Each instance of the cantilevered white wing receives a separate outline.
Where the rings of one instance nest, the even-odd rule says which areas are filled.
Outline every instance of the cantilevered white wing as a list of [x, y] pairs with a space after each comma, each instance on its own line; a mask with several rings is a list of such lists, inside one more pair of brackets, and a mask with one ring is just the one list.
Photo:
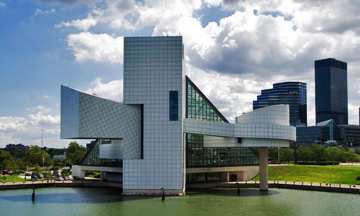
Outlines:
[[[63, 86], [61, 88], [61, 139], [106, 139], [119, 140], [114, 145], [118, 146], [111, 146], [107, 145], [105, 149], [114, 149], [118, 151], [118, 154], [110, 151], [112, 159], [131, 159], [140, 158], [141, 144], [141, 106], [137, 105], [127, 105], [91, 95]], [[117, 154], [119, 157], [115, 158]]]

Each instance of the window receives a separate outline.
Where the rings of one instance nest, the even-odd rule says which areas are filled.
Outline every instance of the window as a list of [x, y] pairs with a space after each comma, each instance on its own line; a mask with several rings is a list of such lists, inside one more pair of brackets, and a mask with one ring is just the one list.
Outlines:
[[178, 121], [178, 91], [170, 91], [169, 94], [169, 120], [172, 121]]

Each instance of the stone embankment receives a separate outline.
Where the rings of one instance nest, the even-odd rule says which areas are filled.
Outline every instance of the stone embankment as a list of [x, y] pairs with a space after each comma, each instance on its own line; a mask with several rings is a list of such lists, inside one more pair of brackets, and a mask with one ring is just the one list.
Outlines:
[[37, 181], [33, 182], [27, 182], [7, 183], [0, 183], [0, 190], [13, 189], [28, 189], [33, 188], [58, 187], [120, 187], [121, 189], [121, 185], [113, 183], [96, 181]]
[[[334, 192], [349, 193], [360, 194], [360, 185], [338, 184], [317, 183], [309, 182], [284, 181], [279, 181], [275, 180], [276, 181], [269, 181], [269, 188], [278, 188], [291, 189], [306, 190], [319, 191]], [[259, 188], [259, 181], [241, 181], [243, 182], [220, 183], [195, 184], [188, 185], [187, 190], [197, 189], [223, 188]]]

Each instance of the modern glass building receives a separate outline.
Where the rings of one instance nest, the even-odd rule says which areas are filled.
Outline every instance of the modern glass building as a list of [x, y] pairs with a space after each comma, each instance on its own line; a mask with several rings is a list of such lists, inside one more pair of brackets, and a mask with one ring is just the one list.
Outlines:
[[235, 123], [230, 123], [190, 79], [185, 74], [183, 66], [183, 46], [182, 37], [125, 37], [124, 42], [124, 95], [122, 103], [107, 100], [63, 86], [61, 90], [61, 137], [65, 139], [95, 139], [89, 146], [87, 154], [81, 164], [73, 167], [73, 175], [83, 178], [87, 170], [100, 170], [103, 180], [117, 182], [121, 185], [124, 194], [160, 194], [163, 188], [170, 194], [183, 194], [188, 183], [203, 181], [236, 181], [250, 179], [260, 172], [260, 188], [267, 190], [267, 147], [286, 147], [296, 139], [295, 128], [289, 125], [289, 105], [271, 106], [238, 116]]
[[[237, 166], [243, 166], [256, 165], [258, 164], [257, 153], [249, 148], [237, 147], [206, 147], [204, 143], [215, 138], [207, 135], [186, 133], [186, 167], [189, 168], [220, 167]], [[190, 79], [189, 77], [186, 77], [186, 118], [208, 121], [230, 123]]]
[[318, 60], [315, 61], [315, 90], [316, 112], [316, 123], [320, 122], [325, 121], [329, 119], [334, 119], [336, 124], [348, 124], [348, 105], [347, 82], [347, 63], [331, 58], [326, 59]]
[[334, 144], [336, 139], [338, 139], [338, 137], [336, 137], [336, 133], [337, 129], [332, 119], [326, 121], [318, 123], [314, 126], [302, 126], [296, 127], [297, 140], [296, 141], [297, 144], [309, 144], [307, 145], [316, 144]]
[[339, 139], [338, 142], [343, 145], [345, 146], [352, 147], [360, 147], [360, 129], [359, 125], [337, 125], [338, 139]]
[[290, 124], [294, 126], [303, 125], [307, 126], [307, 96], [306, 83], [300, 82], [284, 82], [278, 83], [273, 84], [273, 88], [269, 89], [261, 90], [261, 94], [257, 96], [257, 100], [253, 101], [253, 109], [255, 110], [264, 107], [272, 105], [283, 104], [288, 104], [290, 108]]

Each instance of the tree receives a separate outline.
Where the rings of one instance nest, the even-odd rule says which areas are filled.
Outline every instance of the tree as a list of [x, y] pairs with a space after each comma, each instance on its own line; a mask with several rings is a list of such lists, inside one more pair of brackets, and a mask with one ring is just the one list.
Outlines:
[[6, 145], [6, 146], [4, 150], [8, 151], [14, 158], [15, 156], [15, 159], [23, 159], [29, 147], [22, 144], [10, 144]]
[[346, 158], [342, 157], [344, 156], [344, 150], [343, 148], [335, 147], [328, 147], [330, 148], [326, 148], [325, 154], [326, 156], [326, 160], [329, 161], [334, 161], [341, 162], [346, 161]]
[[8, 152], [4, 150], [0, 150], [0, 169], [13, 170], [15, 170], [17, 168], [15, 158]]
[[81, 162], [81, 161], [84, 157], [86, 153], [86, 148], [80, 145], [76, 142], [71, 142], [68, 147], [66, 153], [66, 159], [72, 164], [77, 164]]
[[312, 154], [311, 149], [307, 146], [299, 146], [297, 149], [297, 159], [300, 161], [311, 161], [312, 159]]
[[294, 150], [290, 148], [281, 148], [280, 151], [280, 158], [281, 162], [288, 162], [288, 163], [294, 160]]
[[313, 145], [310, 146], [311, 153], [312, 151], [312, 156], [311, 160], [314, 161], [318, 162], [320, 161], [324, 161], [325, 159], [325, 147], [319, 144], [315, 144]]
[[27, 151], [25, 155], [25, 160], [28, 165], [35, 166], [40, 166], [45, 165], [47, 166], [51, 164], [51, 160], [49, 154], [44, 150], [38, 146], [31, 146]]

